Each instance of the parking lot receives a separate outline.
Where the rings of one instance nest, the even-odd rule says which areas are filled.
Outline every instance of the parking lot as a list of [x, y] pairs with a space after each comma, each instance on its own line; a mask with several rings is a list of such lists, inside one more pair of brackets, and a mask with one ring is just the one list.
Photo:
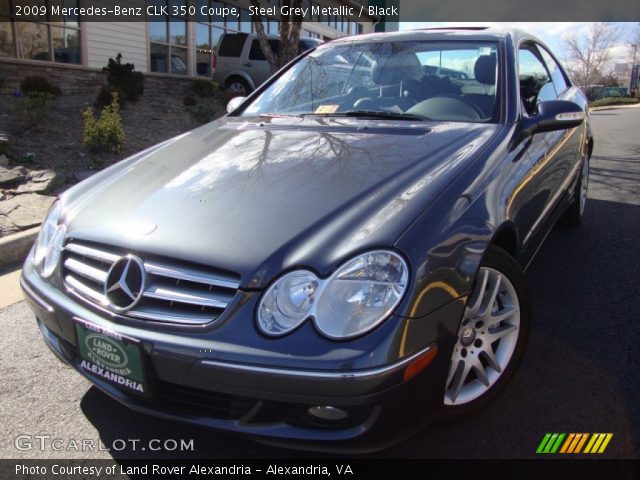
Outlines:
[[[613, 432], [613, 437], [603, 457], [640, 457], [640, 370], [637, 363], [640, 345], [640, 107], [593, 111], [592, 118], [596, 145], [591, 165], [590, 190], [584, 224], [577, 228], [558, 226], [553, 230], [526, 274], [534, 300], [534, 323], [527, 354], [512, 383], [497, 400], [479, 414], [460, 422], [435, 424], [393, 448], [370, 456], [377, 458], [511, 458], [532, 457], [545, 432]], [[244, 458], [310, 458], [312, 454], [261, 446], [249, 440], [224, 433], [187, 426], [134, 413], [99, 392], [77, 374], [60, 364], [44, 345], [30, 310], [22, 301], [0, 310], [0, 362], [3, 376], [0, 391], [0, 456], [7, 458], [147, 458], [151, 457]], [[39, 441], [33, 441], [33, 448], [16, 449], [15, 438], [20, 435], [47, 435], [63, 446], [87, 440], [113, 445], [124, 439], [140, 439], [117, 451], [68, 449], [40, 451]], [[193, 440], [193, 449], [178, 451], [169, 440]]]

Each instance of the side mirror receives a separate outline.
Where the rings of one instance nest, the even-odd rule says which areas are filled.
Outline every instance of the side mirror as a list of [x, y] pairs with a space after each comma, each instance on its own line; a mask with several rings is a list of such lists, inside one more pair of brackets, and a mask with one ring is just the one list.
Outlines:
[[523, 140], [537, 133], [549, 132], [578, 127], [585, 120], [585, 113], [581, 107], [573, 102], [562, 100], [552, 100], [539, 103], [538, 108], [538, 113], [534, 116], [525, 118], [522, 120], [518, 130], [512, 142], [513, 147]]
[[235, 110], [245, 101], [246, 97], [242, 96], [238, 96], [231, 99], [230, 99], [226, 106], [226, 112], [229, 113], [233, 112]]
[[534, 133], [541, 132], [547, 132], [573, 128], [579, 126], [585, 118], [585, 113], [580, 106], [570, 101], [556, 100], [541, 102], [538, 106], [538, 114], [533, 118], [535, 121], [535, 128]]

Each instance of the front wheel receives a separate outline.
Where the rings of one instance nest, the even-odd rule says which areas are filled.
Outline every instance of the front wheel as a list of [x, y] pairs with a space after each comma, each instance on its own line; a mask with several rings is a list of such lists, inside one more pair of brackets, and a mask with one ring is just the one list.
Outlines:
[[585, 155], [582, 166], [575, 188], [572, 202], [568, 208], [562, 219], [564, 224], [573, 225], [579, 225], [582, 221], [584, 213], [588, 191], [589, 173], [589, 167], [590, 159], [588, 155]]
[[495, 397], [506, 384], [514, 372], [525, 349], [530, 327], [531, 311], [531, 302], [522, 270], [509, 254], [496, 246], [489, 246], [477, 275], [472, 292], [469, 297], [453, 351], [444, 396], [444, 412], [446, 417], [455, 417], [476, 411]]

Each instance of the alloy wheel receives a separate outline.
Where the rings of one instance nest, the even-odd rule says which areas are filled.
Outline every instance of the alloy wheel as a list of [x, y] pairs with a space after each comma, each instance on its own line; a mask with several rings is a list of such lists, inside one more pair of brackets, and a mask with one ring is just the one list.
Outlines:
[[476, 400], [488, 391], [498, 380], [509, 364], [515, 351], [520, 329], [520, 306], [515, 287], [505, 274], [493, 268], [481, 266], [474, 289], [468, 301], [453, 352], [450, 369], [446, 384], [445, 397], [445, 405], [462, 405]]
[[234, 81], [229, 84], [228, 88], [231, 92], [236, 93], [246, 93], [246, 89], [244, 84], [238, 81]]

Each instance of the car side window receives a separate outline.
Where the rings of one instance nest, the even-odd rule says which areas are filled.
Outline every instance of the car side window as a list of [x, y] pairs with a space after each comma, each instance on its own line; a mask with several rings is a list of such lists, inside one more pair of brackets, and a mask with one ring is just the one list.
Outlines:
[[534, 52], [531, 46], [520, 47], [518, 64], [519, 70], [520, 93], [522, 102], [527, 114], [532, 115], [536, 114], [538, 102], [546, 101], [556, 99], [557, 95], [551, 78], [545, 66], [541, 60]]
[[253, 40], [252, 43], [249, 54], [249, 60], [262, 61], [266, 60], [266, 58], [260, 47], [259, 42], [258, 40]]
[[[258, 40], [254, 39], [252, 42], [249, 53], [249, 60], [260, 61], [267, 61], [266, 57], [262, 51]], [[269, 43], [272, 50], [276, 55], [278, 54], [279, 44], [278, 40], [269, 40]]]
[[560, 94], [565, 91], [568, 87], [568, 83], [560, 67], [553, 57], [549, 53], [548, 51], [543, 48], [539, 46], [538, 49], [544, 61], [551, 76], [556, 92]]

